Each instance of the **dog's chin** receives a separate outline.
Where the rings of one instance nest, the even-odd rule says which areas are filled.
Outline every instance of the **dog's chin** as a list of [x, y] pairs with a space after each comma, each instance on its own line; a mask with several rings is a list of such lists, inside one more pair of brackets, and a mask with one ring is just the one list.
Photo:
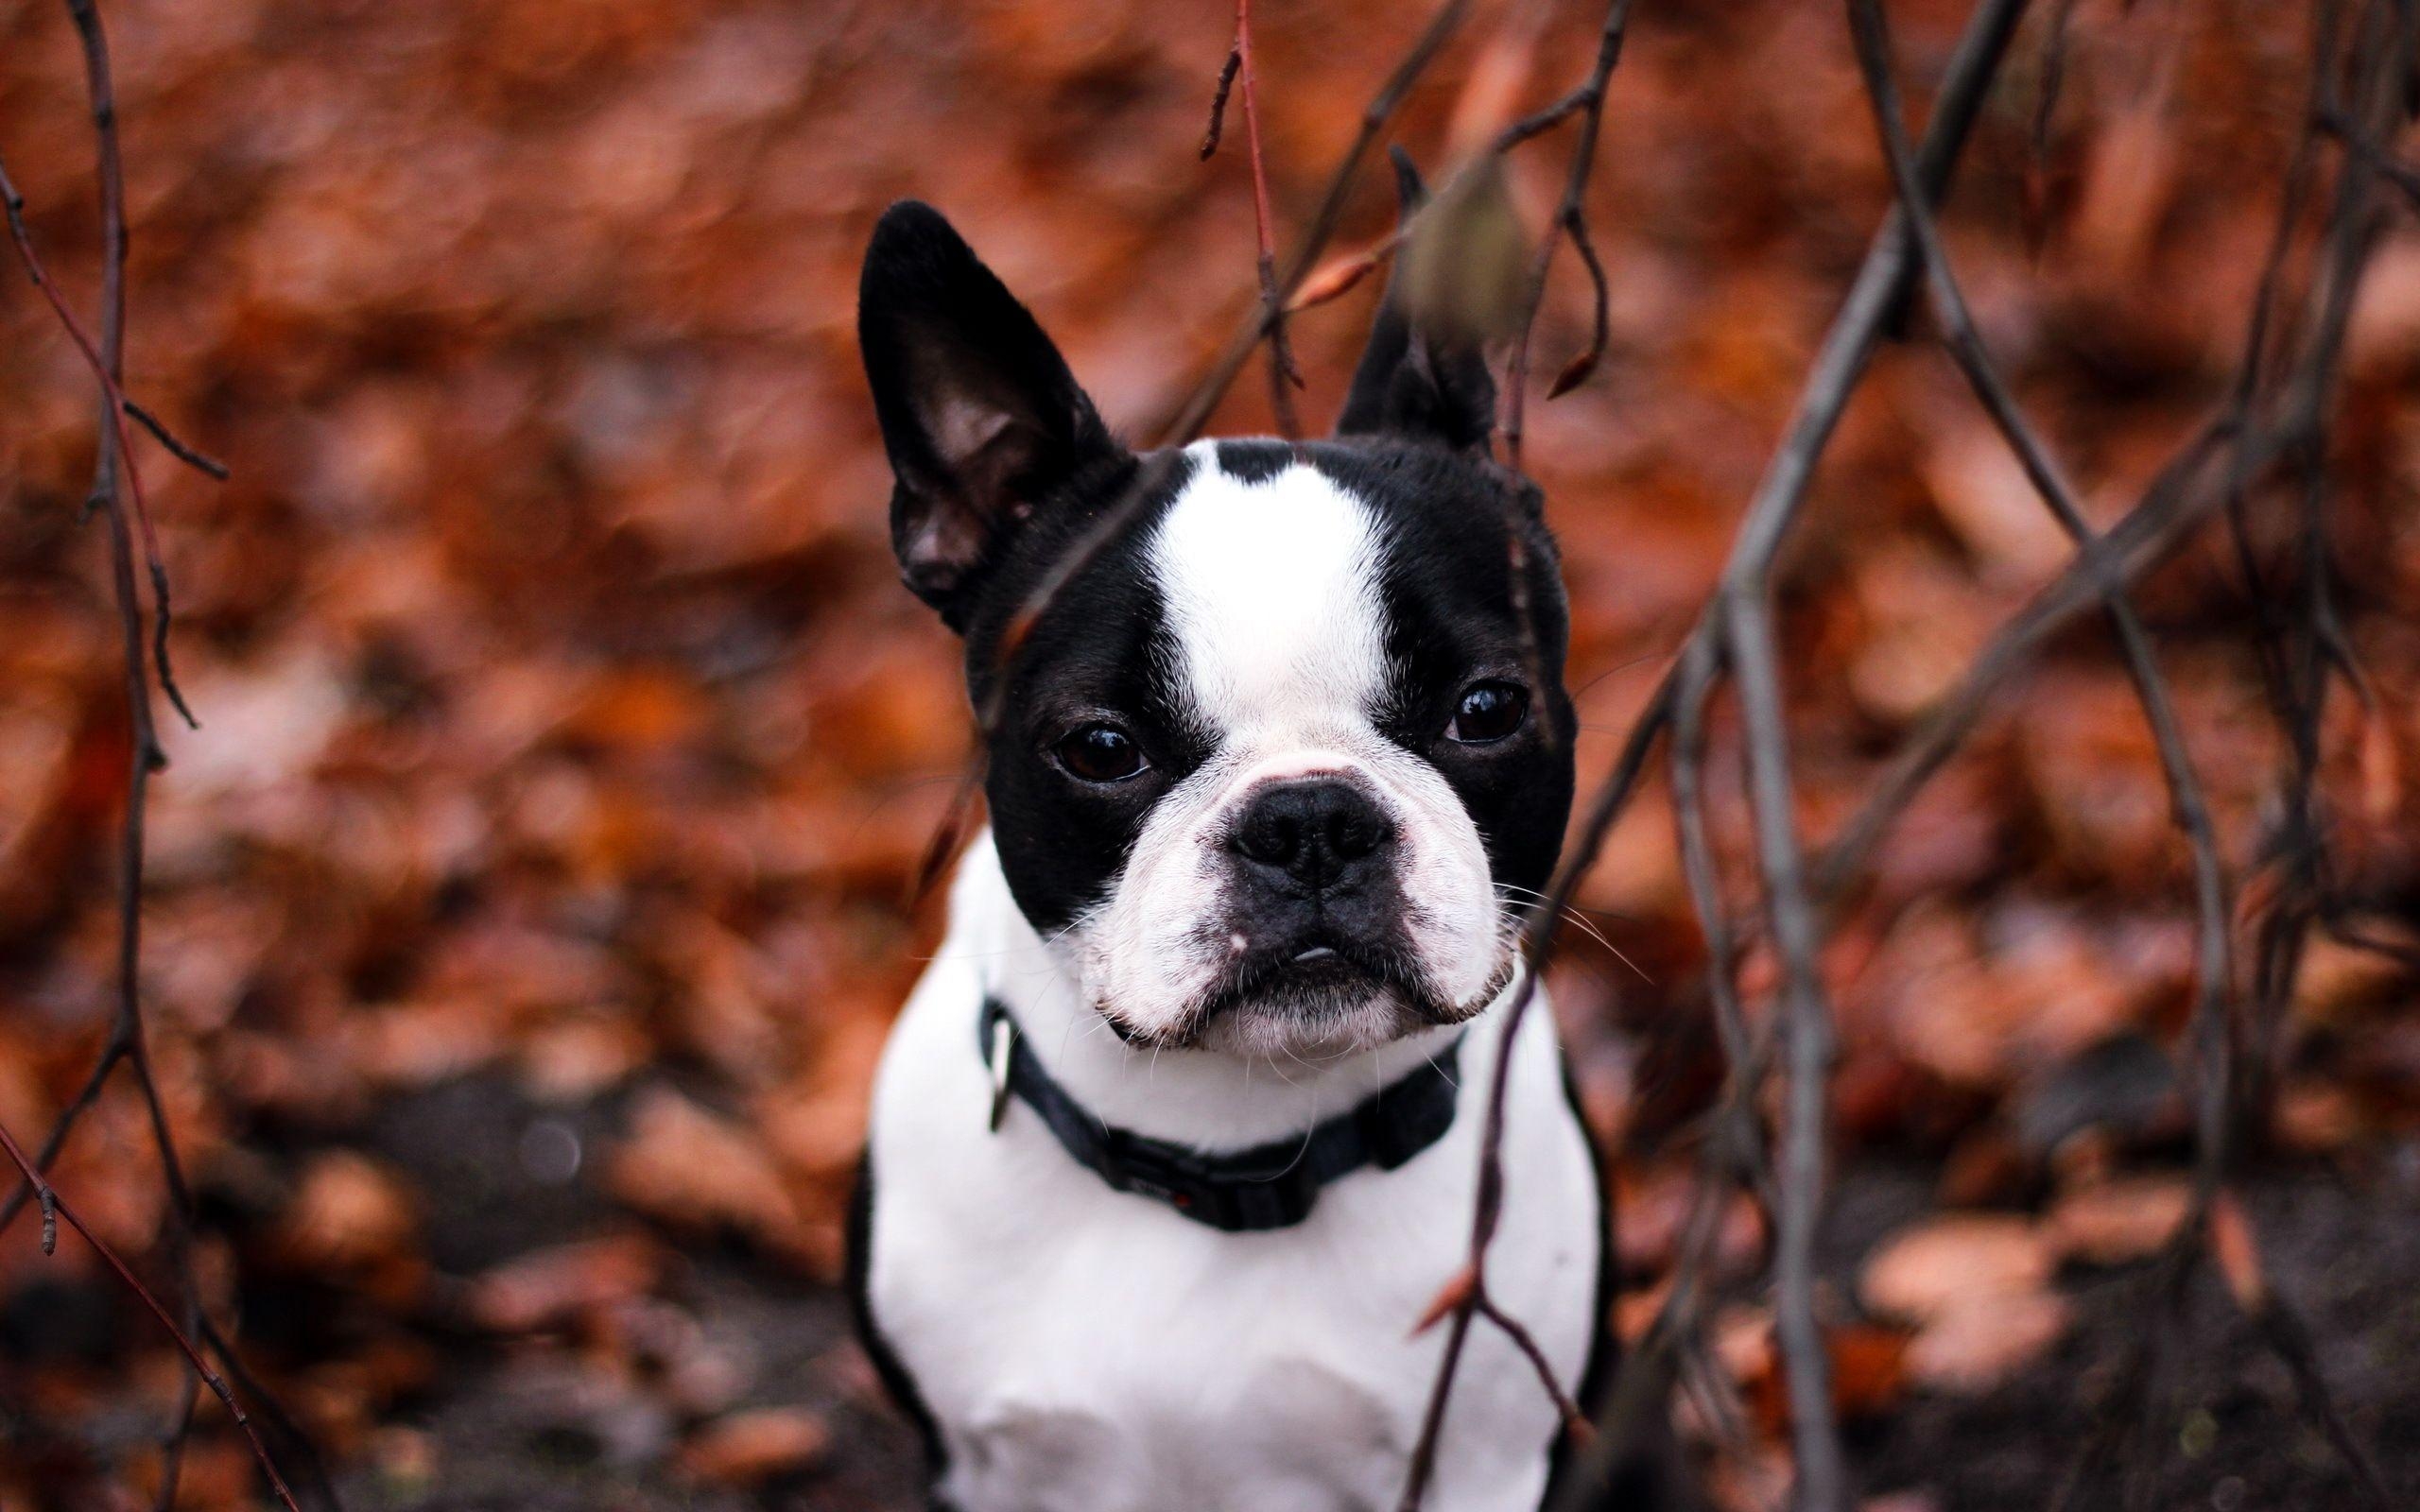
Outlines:
[[1167, 1031], [1139, 1031], [1104, 1007], [1103, 1014], [1125, 1040], [1139, 1047], [1191, 1049], [1270, 1061], [1318, 1061], [1376, 1049], [1414, 1034], [1467, 1020], [1485, 1008], [1511, 974], [1510, 956], [1485, 988], [1463, 1002], [1442, 1001], [1415, 979], [1385, 967], [1322, 952], [1275, 971], [1257, 971], [1207, 990]]
[[1365, 981], [1318, 991], [1274, 991], [1234, 1003], [1202, 1022], [1189, 1042], [1213, 1053], [1273, 1061], [1318, 1061], [1374, 1049], [1441, 1022], [1392, 985]]

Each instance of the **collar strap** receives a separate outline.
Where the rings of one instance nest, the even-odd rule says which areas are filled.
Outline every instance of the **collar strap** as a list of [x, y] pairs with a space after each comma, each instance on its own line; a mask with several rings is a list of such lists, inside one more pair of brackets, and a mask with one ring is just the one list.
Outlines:
[[1214, 1153], [1108, 1125], [1050, 1077], [1002, 1002], [985, 999], [977, 1040], [994, 1090], [994, 1128], [1011, 1094], [1037, 1114], [1067, 1154], [1115, 1190], [1156, 1200], [1188, 1218], [1225, 1231], [1268, 1230], [1294, 1226], [1308, 1216], [1322, 1186], [1366, 1166], [1393, 1170], [1429, 1147], [1452, 1125], [1458, 1097], [1454, 1075], [1461, 1040], [1353, 1108], [1298, 1135], [1232, 1152]]

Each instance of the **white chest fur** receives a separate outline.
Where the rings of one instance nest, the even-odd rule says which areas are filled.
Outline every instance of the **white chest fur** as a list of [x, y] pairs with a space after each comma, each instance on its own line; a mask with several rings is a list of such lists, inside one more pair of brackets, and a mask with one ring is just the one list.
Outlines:
[[[1425, 1050], [1406, 1044], [1355, 1065], [1255, 1069], [1196, 1052], [1152, 1057], [1116, 1044], [1073, 1002], [1001, 885], [987, 838], [971, 851], [954, 893], [952, 932], [896, 1027], [875, 1088], [868, 1291], [875, 1323], [923, 1393], [948, 1451], [942, 1495], [963, 1512], [1377, 1512], [1394, 1504], [1438, 1360], [1442, 1331], [1411, 1339], [1412, 1322], [1460, 1264], [1467, 1241], [1482, 1090], [1494, 1073], [1500, 1005], [1469, 1024], [1458, 1072], [1464, 1093], [1453, 1128], [1398, 1170], [1357, 1172], [1327, 1187], [1307, 1221], [1277, 1231], [1225, 1234], [1106, 1185], [1065, 1155], [1029, 1109], [1012, 1105], [996, 1135], [986, 1128], [989, 1090], [977, 1049], [977, 1013], [987, 990], [1011, 1002], [1052, 1074], [1104, 1117], [1140, 1131], [1216, 1147], [1259, 1143], [1352, 1106]], [[1504, 1157], [1512, 1177], [1488, 1278], [1494, 1296], [1530, 1326], [1566, 1386], [1575, 1384], [1590, 1346], [1601, 1228], [1587, 1143], [1563, 1095], [1551, 1017], [1538, 1005], [1514, 1043]], [[1539, 1503], [1556, 1418], [1529, 1366], [1497, 1333], [1476, 1330], [1455, 1391], [1432, 1495], [1433, 1512], [1515, 1512]]]

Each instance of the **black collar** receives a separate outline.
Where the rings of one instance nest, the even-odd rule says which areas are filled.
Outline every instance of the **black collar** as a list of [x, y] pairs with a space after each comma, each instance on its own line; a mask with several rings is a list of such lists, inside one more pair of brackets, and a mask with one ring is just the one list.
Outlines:
[[1116, 1191], [1151, 1198], [1196, 1221], [1231, 1232], [1288, 1228], [1307, 1218], [1322, 1186], [1366, 1166], [1393, 1170], [1433, 1144], [1453, 1124], [1458, 1094], [1454, 1074], [1461, 1041], [1459, 1037], [1439, 1055], [1345, 1111], [1298, 1135], [1233, 1152], [1214, 1153], [1108, 1125], [1049, 1076], [1004, 1004], [987, 997], [979, 1021], [979, 1048], [995, 1088], [992, 1125], [996, 1128], [1011, 1093], [1033, 1109], [1068, 1155]]

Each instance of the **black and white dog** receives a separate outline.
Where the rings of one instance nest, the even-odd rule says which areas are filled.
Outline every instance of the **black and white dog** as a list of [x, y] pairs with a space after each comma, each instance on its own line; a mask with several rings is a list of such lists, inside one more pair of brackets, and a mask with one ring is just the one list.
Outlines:
[[[1463, 1263], [1501, 1007], [1520, 975], [1515, 921], [1555, 865], [1573, 791], [1573, 712], [1562, 681], [1566, 608], [1536, 490], [1489, 459], [1494, 387], [1477, 348], [1423, 330], [1388, 301], [1332, 441], [1219, 440], [1138, 455], [1115, 441], [1046, 334], [934, 210], [903, 202], [875, 228], [862, 275], [859, 338], [896, 485], [890, 530], [907, 583], [963, 636], [973, 700], [989, 713], [989, 829], [959, 865], [946, 940], [895, 1027], [880, 1070], [853, 1250], [861, 1325], [888, 1383], [928, 1434], [938, 1504], [966, 1512], [1341, 1512], [1394, 1505], [1443, 1344], [1412, 1324]], [[1492, 1297], [1529, 1326], [1567, 1388], [1582, 1381], [1600, 1337], [1603, 1215], [1593, 1154], [1566, 1096], [1551, 1017], [1540, 1005], [1512, 1045], [1503, 1215], [1487, 1279]], [[1526, 1512], [1542, 1501], [1559, 1423], [1530, 1367], [1497, 1331], [1470, 1335], [1427, 1505], [1437, 1512]], [[1507, 564], [1526, 562], [1525, 611]]]

